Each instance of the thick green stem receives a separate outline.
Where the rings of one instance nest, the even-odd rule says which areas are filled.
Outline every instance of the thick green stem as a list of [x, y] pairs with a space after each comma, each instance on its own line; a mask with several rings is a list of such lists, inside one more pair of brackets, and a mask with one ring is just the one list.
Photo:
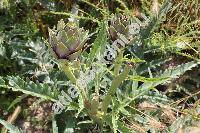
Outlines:
[[114, 74], [117, 75], [119, 74], [120, 69], [122, 61], [124, 51], [123, 50], [119, 52], [119, 55], [116, 60], [114, 70]]
[[67, 64], [62, 64], [61, 68], [62, 67], [61, 69], [65, 72], [65, 73], [71, 82], [76, 85], [76, 79], [70, 68], [70, 66], [66, 63]]
[[90, 110], [91, 114], [96, 115], [98, 111], [99, 107], [99, 91], [100, 85], [99, 80], [99, 76], [100, 75], [96, 74], [95, 87], [95, 95], [94, 95], [92, 100], [91, 103], [91, 112]]
[[112, 82], [110, 89], [109, 89], [107, 94], [103, 100], [102, 105], [102, 110], [104, 115], [106, 114], [108, 107], [111, 101], [113, 95], [115, 94], [116, 90], [123, 81], [124, 81], [132, 67], [131, 68], [128, 64], [126, 67], [125, 65], [124, 71], [116, 77], [115, 78]]
[[76, 78], [70, 68], [69, 64], [66, 62], [60, 62], [60, 69], [64, 71], [67, 76], [72, 83], [73, 84], [77, 86], [79, 91], [79, 92], [82, 96], [85, 102], [86, 99], [87, 101], [87, 96], [85, 90], [80, 88], [79, 85], [78, 87], [76, 81], [77, 81]]

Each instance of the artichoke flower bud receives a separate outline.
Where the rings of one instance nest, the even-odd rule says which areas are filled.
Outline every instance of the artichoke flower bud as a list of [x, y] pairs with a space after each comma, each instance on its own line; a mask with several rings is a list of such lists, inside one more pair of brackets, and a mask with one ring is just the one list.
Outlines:
[[89, 39], [88, 31], [86, 31], [82, 28], [79, 28], [78, 26], [71, 22], [65, 24], [63, 20], [62, 19], [58, 22], [57, 27], [57, 29], [54, 28], [52, 29], [49, 28], [49, 41], [51, 49], [56, 57], [58, 58], [56, 59], [66, 59], [71, 61], [72, 60], [76, 59], [81, 53], [87, 40]]
[[117, 39], [119, 39], [119, 34], [123, 35], [124, 36], [128, 39], [129, 39], [130, 35], [129, 30], [129, 26], [131, 23], [129, 19], [125, 16], [122, 15], [122, 14], [118, 14], [116, 15], [111, 19], [111, 23], [109, 29], [110, 36], [113, 41]]

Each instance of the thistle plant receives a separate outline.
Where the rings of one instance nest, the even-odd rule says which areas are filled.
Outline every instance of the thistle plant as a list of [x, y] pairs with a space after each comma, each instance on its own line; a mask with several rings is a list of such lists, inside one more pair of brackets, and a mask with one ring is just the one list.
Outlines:
[[[198, 89], [199, 85], [199, 59], [184, 60], [184, 63], [180, 62], [176, 63], [171, 57], [185, 49], [179, 47], [178, 52], [176, 45], [181, 46], [185, 40], [188, 46], [194, 38], [183, 36], [181, 30], [177, 30], [172, 33], [162, 28], [165, 16], [171, 4], [168, 0], [159, 8], [155, 7], [156, 15], [149, 15], [150, 21], [141, 13], [140, 20], [128, 14], [128, 9], [125, 10], [126, 13], [111, 15], [104, 10], [93, 4], [85, 0], [80, 0], [77, 4], [83, 3], [98, 12], [93, 14], [87, 10], [82, 10], [78, 7], [74, 10], [80, 13], [71, 14], [66, 12], [51, 11], [46, 13], [58, 15], [74, 16], [66, 23], [61, 18], [56, 27], [49, 29], [49, 41], [48, 45], [49, 49], [56, 59], [55, 61], [46, 51], [46, 47], [41, 48], [41, 43], [27, 43], [25, 48], [15, 57], [17, 62], [28, 62], [31, 60], [35, 67], [32, 71], [37, 70], [38, 75], [45, 71], [44, 79], [38, 80], [33, 80], [26, 76], [27, 74], [32, 76], [32, 73], [27, 72], [25, 73], [21, 72], [22, 75], [16, 76], [15, 73], [11, 76], [4, 76], [4, 69], [1, 70], [0, 82], [0, 87], [8, 90], [19, 91], [26, 95], [31, 95], [54, 103], [52, 107], [54, 113], [52, 121], [53, 132], [96, 132], [91, 130], [92, 126], [100, 128], [97, 132], [131, 133], [136, 132], [175, 132], [179, 127], [178, 123], [183, 123], [181, 118], [186, 112], [181, 108], [188, 108], [179, 104], [186, 103], [188, 98], [198, 101], [194, 96], [200, 93], [200, 91], [178, 101], [177, 106], [172, 106], [176, 101], [170, 96], [173, 92], [175, 87], [185, 91], [187, 86], [190, 88]], [[9, 69], [19, 65], [12, 65], [14, 61], [9, 59], [10, 53], [4, 52], [12, 46], [14, 51], [11, 56], [15, 56], [18, 50], [23, 48], [23, 44], [15, 48], [15, 45], [4, 45], [4, 40], [0, 42], [0, 48], [3, 52], [0, 52], [0, 58], [7, 57], [0, 62], [8, 60], [11, 65], [7, 65], [7, 61], [0, 66], [3, 69], [5, 63]], [[190, 75], [186, 73], [187, 70], [191, 75], [191, 80], [195, 82], [197, 86], [191, 87], [191, 83], [185, 80], [186, 85], [180, 87], [182, 80], [186, 79]], [[16, 128], [0, 118], [0, 122], [11, 131], [21, 133]], [[9, 108], [15, 105], [21, 97], [13, 101]], [[122, 0], [114, 1], [126, 8]], [[186, 20], [184, 25], [179, 27], [183, 29], [189, 26]], [[12, 35], [9, 39], [5, 39], [5, 42], [14, 40]], [[165, 86], [166, 90], [159, 90], [159, 86]], [[91, 20], [89, 27], [84, 24]], [[99, 12], [103, 17], [97, 19]], [[92, 36], [86, 29], [91, 29]], [[193, 49], [199, 55], [198, 49]], [[99, 5], [103, 6], [104, 4], [99, 1]], [[171, 124], [173, 120], [178, 124]], [[85, 29], [79, 27], [80, 23]], [[162, 52], [167, 50], [168, 54]], [[32, 55], [37, 55], [34, 59]], [[99, 20], [97, 24], [95, 19]], [[41, 57], [41, 60], [35, 59]], [[195, 30], [191, 29], [191, 33]], [[164, 49], [160, 50], [161, 46]], [[4, 92], [0, 94], [4, 95]]]
[[[89, 39], [89, 35], [87, 30], [86, 32], [83, 28], [79, 28], [77, 23], [70, 21], [66, 24], [65, 23], [62, 19], [59, 22], [58, 20], [57, 29], [50, 29], [49, 27], [49, 47], [52, 52], [59, 62], [59, 66], [60, 70], [64, 71], [70, 80], [73, 85], [77, 85], [77, 79], [75, 76], [74, 72], [71, 70], [73, 62], [72, 64], [72, 60], [73, 61], [79, 57], [83, 51], [87, 40]], [[85, 101], [86, 102], [87, 97], [84, 88], [77, 87], [79, 90], [79, 94], [81, 94]]]

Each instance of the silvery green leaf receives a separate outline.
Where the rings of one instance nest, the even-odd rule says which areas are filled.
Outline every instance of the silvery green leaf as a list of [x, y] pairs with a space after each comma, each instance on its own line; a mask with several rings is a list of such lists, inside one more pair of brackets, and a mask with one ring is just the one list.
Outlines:
[[4, 127], [5, 125], [5, 128], [9, 130], [10, 133], [23, 133], [22, 130], [21, 130], [18, 128], [14, 126], [8, 122], [4, 120], [0, 119], [0, 125], [1, 123]]

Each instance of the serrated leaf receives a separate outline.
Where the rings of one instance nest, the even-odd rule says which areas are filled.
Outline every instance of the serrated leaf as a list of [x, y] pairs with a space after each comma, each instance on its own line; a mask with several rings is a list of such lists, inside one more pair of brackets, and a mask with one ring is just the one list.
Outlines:
[[0, 125], [1, 123], [4, 127], [5, 125], [5, 128], [9, 130], [10, 133], [23, 133], [20, 129], [14, 126], [8, 122], [4, 120], [0, 119]]
[[102, 54], [103, 50], [104, 51], [107, 40], [107, 36], [106, 25], [105, 23], [102, 23], [100, 29], [100, 30], [98, 34], [96, 39], [95, 40], [89, 55], [88, 58], [88, 66], [90, 66], [94, 59], [95, 59], [96, 55]]
[[165, 20], [167, 13], [172, 5], [171, 0], [165, 0], [163, 3], [163, 4], [160, 9], [157, 17], [150, 18], [152, 19], [150, 21], [147, 28], [143, 30], [142, 29], [141, 35], [142, 33], [142, 37], [144, 40], [147, 39], [156, 28], [160, 26], [157, 26], [163, 21]]
[[170, 80], [171, 79], [177, 78], [179, 76], [183, 74], [187, 71], [193, 69], [191, 68], [198, 66], [196, 65], [200, 64], [194, 61], [190, 62], [187, 63], [183, 64], [182, 64], [172, 69], [168, 69], [166, 70], [161, 74], [155, 77], [156, 78], [161, 78], [161, 80], [154, 82], [146, 83], [148, 82], [144, 83], [142, 86], [141, 85], [139, 89], [144, 90], [157, 86], [157, 85], [162, 84]]
[[26, 94], [27, 94], [38, 97], [49, 100], [54, 101], [54, 102], [58, 100], [54, 99], [56, 98], [56, 92], [51, 90], [50, 86], [44, 83], [44, 84], [39, 83], [35, 83], [31, 81], [27, 82], [20, 78], [21, 77], [8, 76], [7, 78], [9, 81], [9, 87], [11, 87], [13, 91], [20, 91]]
[[23, 95], [17, 98], [12, 102], [8, 108], [9, 111], [14, 105], [15, 105], [20, 102], [22, 102], [20, 101], [28, 96], [27, 94], [23, 94]]
[[143, 74], [148, 71], [148, 68], [152, 68], [150, 69], [154, 68], [152, 69], [156, 68], [156, 67], [161, 65], [162, 64], [163, 64], [168, 61], [172, 59], [171, 58], [165, 59], [161, 58], [163, 59], [155, 59], [150, 62], [147, 62], [141, 65], [140, 66], [139, 68], [138, 66], [136, 70], [139, 75]]
[[173, 78], [177, 78], [178, 76], [183, 75], [186, 71], [190, 70], [195, 67], [199, 64], [199, 62], [191, 61], [192, 62], [185, 63], [178, 66], [174, 68], [165, 70], [164, 73], [163, 73], [159, 76], [156, 77], [161, 77], [166, 78], [164, 77], [169, 77], [173, 79]]
[[157, 77], [159, 78], [148, 78], [141, 76], [130, 76], [130, 80], [136, 81], [147, 82], [156, 82], [169, 79], [168, 77], [162, 78]]
[[[118, 120], [117, 123], [118, 127], [118, 131], [122, 133], [132, 133], [132, 132], [129, 128], [125, 126], [125, 124]], [[112, 127], [111, 124], [112, 126], [112, 117], [109, 115], [108, 115], [104, 117], [105, 122]]]

